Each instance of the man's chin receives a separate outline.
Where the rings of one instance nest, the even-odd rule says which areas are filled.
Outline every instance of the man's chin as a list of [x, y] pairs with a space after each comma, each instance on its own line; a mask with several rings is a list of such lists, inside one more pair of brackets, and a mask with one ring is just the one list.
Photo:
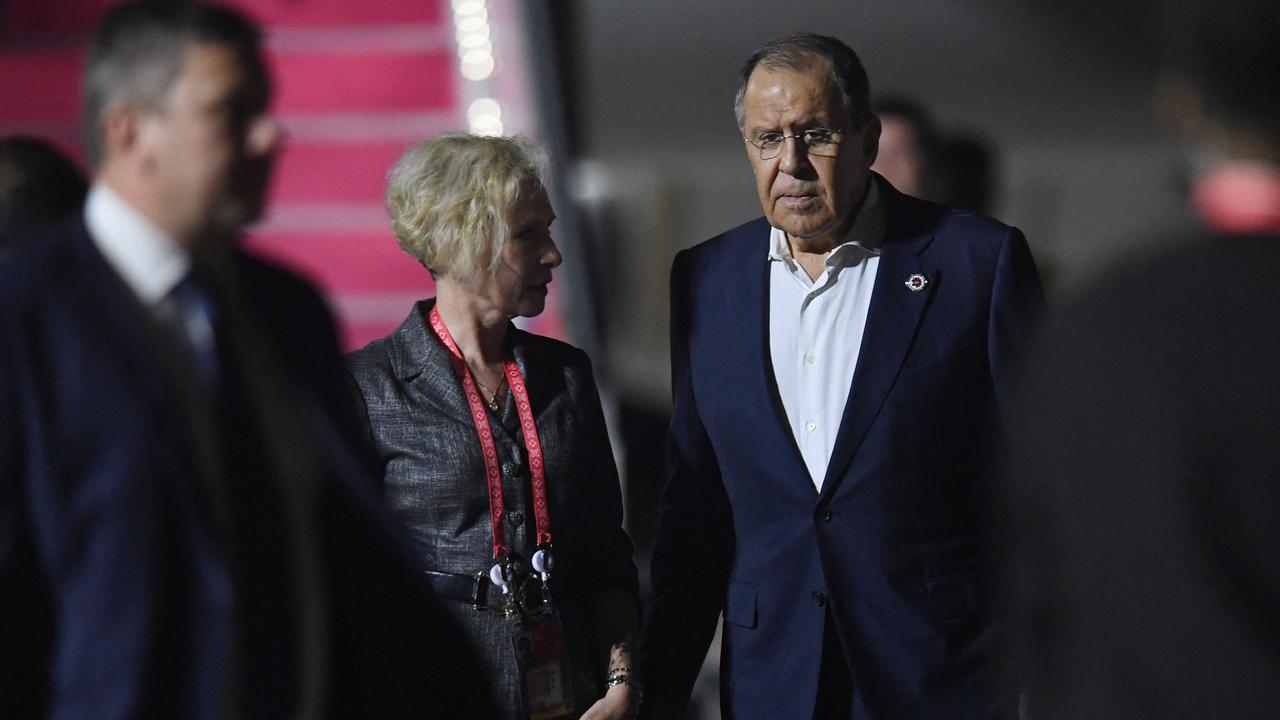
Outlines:
[[770, 220], [772, 225], [782, 230], [791, 238], [797, 240], [802, 240], [822, 237], [838, 227], [838, 223], [829, 218], [809, 217], [798, 217], [792, 215]]

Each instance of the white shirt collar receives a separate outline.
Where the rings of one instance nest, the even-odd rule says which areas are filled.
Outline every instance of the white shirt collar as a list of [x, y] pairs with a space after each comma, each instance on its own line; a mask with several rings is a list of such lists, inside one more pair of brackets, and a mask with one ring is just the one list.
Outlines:
[[85, 222], [91, 237], [110, 265], [145, 304], [154, 305], [162, 301], [187, 274], [191, 266], [190, 256], [162, 230], [146, 218], [117, 193], [104, 183], [96, 182], [89, 192], [85, 207]]
[[[852, 225], [843, 242], [827, 253], [825, 263], [828, 267], [847, 264], [854, 260], [860, 260], [867, 256], [878, 256], [885, 229], [884, 210], [879, 191], [874, 178], [869, 178], [865, 198]], [[771, 226], [769, 261], [785, 261], [790, 267], [795, 261], [785, 231]]]

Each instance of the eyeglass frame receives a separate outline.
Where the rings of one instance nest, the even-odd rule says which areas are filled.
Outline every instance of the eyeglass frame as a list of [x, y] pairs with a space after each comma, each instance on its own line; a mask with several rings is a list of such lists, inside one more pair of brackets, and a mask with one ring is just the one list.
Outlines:
[[[835, 151], [831, 154], [813, 153], [808, 142], [804, 140], [804, 135], [815, 131], [825, 131], [834, 135], [843, 135], [856, 128], [865, 126], [870, 119], [870, 115], [859, 122], [852, 123], [847, 127], [834, 128], [820, 127], [808, 128], [798, 133], [786, 134], [778, 133], [782, 136], [779, 141], [777, 154], [768, 157], [764, 156], [765, 148], [750, 137], [743, 137], [744, 141], [759, 150], [759, 157], [761, 161], [773, 160], [781, 156], [786, 140], [790, 139], [803, 144], [805, 154], [810, 156], [825, 157], [835, 157], [838, 153], [839, 147], [843, 142], [843, 136], [838, 140], [833, 140], [831, 144], [835, 146]], [[767, 135], [778, 131], [770, 131]]]

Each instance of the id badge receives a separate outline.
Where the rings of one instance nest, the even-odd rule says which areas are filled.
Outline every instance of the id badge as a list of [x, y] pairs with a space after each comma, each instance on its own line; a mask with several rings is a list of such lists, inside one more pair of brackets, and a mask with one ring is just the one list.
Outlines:
[[563, 629], [558, 614], [551, 613], [532, 617], [513, 634], [512, 641], [523, 690], [526, 714], [529, 720], [552, 720], [570, 715], [573, 711], [572, 689], [569, 664], [564, 643]]

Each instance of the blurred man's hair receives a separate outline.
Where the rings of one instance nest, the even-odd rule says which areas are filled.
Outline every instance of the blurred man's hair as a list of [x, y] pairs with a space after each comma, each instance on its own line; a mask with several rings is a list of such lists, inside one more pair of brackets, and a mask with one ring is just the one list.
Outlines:
[[864, 68], [856, 52], [838, 38], [812, 33], [792, 33], [772, 39], [754, 51], [741, 68], [734, 108], [739, 129], [746, 127], [744, 103], [747, 85], [752, 74], [757, 67], [806, 71], [814, 67], [815, 61], [828, 67], [839, 95], [846, 122], [856, 126], [870, 115], [870, 85]]
[[1276, 68], [1280, 66], [1280, 2], [1260, 2], [1198, 3], [1195, 7], [1194, 27], [1186, 65], [1205, 98], [1211, 114], [1265, 133], [1273, 139], [1280, 139], [1280, 94], [1277, 90]]
[[201, 43], [226, 45], [235, 49], [248, 65], [247, 70], [260, 84], [254, 90], [262, 96], [245, 100], [264, 103], [270, 92], [269, 81], [259, 50], [261, 33], [252, 21], [235, 10], [215, 5], [191, 2], [168, 2], [161, 0], [144, 0], [117, 6], [108, 11], [94, 33], [89, 50], [83, 89], [85, 148], [90, 162], [96, 167], [102, 162], [104, 149], [101, 123], [105, 109], [114, 102], [121, 102], [150, 111], [159, 111], [172, 84], [181, 72], [186, 52], [191, 45]]
[[78, 167], [50, 144], [33, 137], [16, 136], [0, 139], [0, 250], [12, 246], [20, 239], [50, 225], [80, 208], [87, 192], [87, 182]]
[[931, 114], [919, 103], [903, 95], [887, 94], [878, 96], [872, 105], [872, 111], [882, 118], [890, 116], [903, 120], [913, 128], [919, 148], [929, 162], [934, 160], [941, 141], [939, 132]]

